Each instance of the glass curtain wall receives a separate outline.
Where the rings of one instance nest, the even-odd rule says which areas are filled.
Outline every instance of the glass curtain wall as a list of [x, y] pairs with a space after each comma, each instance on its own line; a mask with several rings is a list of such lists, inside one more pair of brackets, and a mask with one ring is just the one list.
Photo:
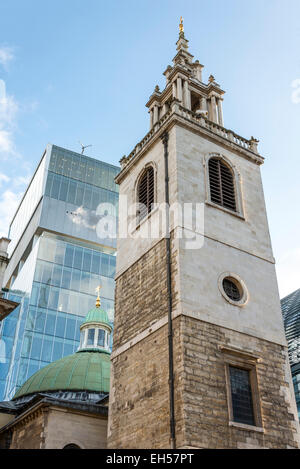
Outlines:
[[35, 260], [30, 255], [22, 269], [25, 273], [29, 264], [35, 261], [34, 274], [31, 291], [21, 296], [19, 290], [13, 288], [22, 282], [21, 278], [16, 279], [8, 298], [20, 302], [20, 306], [4, 321], [1, 336], [2, 343], [6, 349], [3, 356], [11, 359], [0, 362], [0, 399], [11, 399], [18, 388], [37, 370], [58, 359], [75, 352], [79, 346], [80, 334], [80, 325], [87, 313], [95, 305], [96, 288], [100, 283], [102, 305], [107, 311], [113, 328], [114, 302], [115, 255], [106, 253], [99, 249], [91, 249], [82, 243], [69, 240], [61, 236], [43, 233], [38, 243], [38, 253]]
[[[108, 312], [112, 327], [114, 312], [114, 289], [116, 239], [98, 239], [96, 232], [96, 226], [101, 216], [97, 214], [97, 207], [102, 203], [111, 203], [113, 212], [117, 213], [118, 198], [117, 187], [113, 180], [120, 169], [111, 165], [52, 145], [48, 168], [42, 163], [34, 179], [38, 181], [45, 180], [40, 176], [46, 170], [44, 192], [41, 196], [41, 185], [38, 184], [37, 198], [43, 197], [40, 224], [30, 245], [32, 250], [20, 267], [6, 297], [20, 303], [19, 307], [0, 324], [0, 400], [10, 400], [19, 387], [37, 370], [58, 359], [75, 352], [79, 345], [80, 325], [87, 313], [95, 304], [97, 286], [101, 285], [101, 301], [104, 309]], [[78, 217], [70, 216], [70, 212], [81, 208], [93, 222], [88, 227], [78, 223]], [[23, 203], [29, 204], [29, 208], [26, 212], [26, 224], [36, 204], [29, 192]], [[23, 224], [15, 216], [16, 239], [20, 239]], [[27, 247], [24, 243], [24, 253]]]

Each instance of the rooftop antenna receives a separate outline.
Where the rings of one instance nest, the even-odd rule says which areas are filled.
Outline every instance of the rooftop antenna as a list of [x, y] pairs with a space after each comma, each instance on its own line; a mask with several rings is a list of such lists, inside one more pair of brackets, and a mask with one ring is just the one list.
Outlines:
[[83, 155], [86, 148], [90, 147], [93, 145], [88, 145], [84, 146], [79, 140], [79, 142], [82, 148], [81, 154]]

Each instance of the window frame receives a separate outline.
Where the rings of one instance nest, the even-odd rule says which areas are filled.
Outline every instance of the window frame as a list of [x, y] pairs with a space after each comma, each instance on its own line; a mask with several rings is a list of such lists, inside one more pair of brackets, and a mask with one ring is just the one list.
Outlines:
[[[228, 346], [221, 346], [220, 348], [223, 353], [225, 371], [226, 387], [227, 401], [229, 422], [229, 426], [241, 428], [247, 430], [252, 430], [260, 432], [264, 432], [263, 425], [261, 407], [261, 402], [258, 383], [257, 372], [257, 363], [260, 359], [259, 357], [241, 350], [227, 347]], [[233, 417], [232, 395], [230, 375], [230, 367], [234, 367], [240, 369], [249, 371], [249, 378], [251, 389], [254, 419], [255, 425], [251, 425], [234, 421], [234, 415]]]
[[[139, 173], [138, 177], [136, 179], [134, 190], [135, 195], [134, 198], [136, 206], [136, 229], [152, 215], [157, 209], [156, 205], [157, 195], [157, 171], [156, 164], [151, 161], [146, 164]], [[140, 204], [139, 197], [139, 189], [141, 181], [143, 177], [149, 168], [153, 170], [153, 185], [154, 183], [153, 191], [153, 198], [152, 209], [142, 218], [140, 218], [140, 214], [139, 205]]]
[[[241, 176], [235, 165], [225, 156], [219, 153], [208, 153], [204, 158], [203, 164], [205, 169], [206, 200], [205, 201], [206, 204], [237, 217], [241, 219], [245, 220], [243, 202], [241, 187]], [[209, 171], [209, 160], [212, 158], [219, 159], [229, 168], [232, 174], [233, 180], [235, 199], [236, 210], [235, 211], [216, 203], [211, 200], [211, 193]]]

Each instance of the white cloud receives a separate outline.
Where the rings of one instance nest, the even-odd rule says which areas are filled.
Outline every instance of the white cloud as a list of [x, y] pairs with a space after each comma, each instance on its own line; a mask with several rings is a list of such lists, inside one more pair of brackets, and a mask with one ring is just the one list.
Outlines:
[[23, 194], [23, 192], [15, 193], [7, 189], [0, 197], [0, 236], [8, 236], [8, 226], [11, 221], [12, 217], [16, 210]]
[[13, 50], [11, 47], [2, 46], [1, 48], [0, 46], [0, 64], [5, 67], [6, 67], [11, 60], [13, 60], [14, 57]]
[[18, 111], [19, 107], [13, 96], [8, 95], [6, 91], [6, 85], [4, 80], [0, 79], [0, 126], [2, 127], [5, 125], [14, 125], [14, 120]]
[[286, 252], [277, 262], [276, 268], [279, 288], [280, 296], [282, 298], [286, 296], [296, 290], [300, 288], [300, 248], [296, 248], [296, 249]]
[[12, 133], [6, 130], [1, 130], [0, 128], [0, 156], [2, 156], [2, 160], [4, 156], [9, 154], [14, 153], [14, 144], [13, 140]]
[[8, 183], [10, 180], [10, 178], [6, 175], [2, 173], [0, 173], [0, 185], [1, 187], [2, 183]]
[[294, 88], [296, 89], [292, 92], [291, 99], [293, 104], [299, 104], [300, 102], [300, 80], [299, 78], [295, 80], [291, 83], [291, 86]]
[[19, 108], [18, 104], [15, 100], [13, 96], [8, 95], [6, 91], [6, 85], [4, 80], [0, 79], [0, 155], [2, 159], [12, 154], [16, 155], [15, 147], [13, 137], [13, 130], [15, 125], [15, 121]]
[[25, 187], [29, 184], [31, 177], [31, 175], [27, 175], [29, 176], [19, 176], [14, 179], [13, 183], [15, 187], [21, 186], [25, 186]]

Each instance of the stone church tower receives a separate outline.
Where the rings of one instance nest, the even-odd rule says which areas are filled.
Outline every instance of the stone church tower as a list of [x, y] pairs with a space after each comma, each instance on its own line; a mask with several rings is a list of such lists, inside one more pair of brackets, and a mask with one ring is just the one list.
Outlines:
[[299, 430], [291, 379], [260, 171], [264, 159], [258, 152], [258, 141], [253, 138], [247, 140], [224, 127], [222, 108], [224, 92], [211, 74], [207, 85], [203, 80], [201, 64], [190, 54], [181, 22], [176, 56], [165, 71], [166, 85], [163, 91], [156, 87], [147, 104], [150, 115], [150, 131], [135, 147], [131, 154], [121, 160], [122, 168], [116, 180], [120, 187], [120, 219], [116, 282], [116, 306], [109, 411], [108, 446], [112, 448], [297, 448], [299, 444]]

